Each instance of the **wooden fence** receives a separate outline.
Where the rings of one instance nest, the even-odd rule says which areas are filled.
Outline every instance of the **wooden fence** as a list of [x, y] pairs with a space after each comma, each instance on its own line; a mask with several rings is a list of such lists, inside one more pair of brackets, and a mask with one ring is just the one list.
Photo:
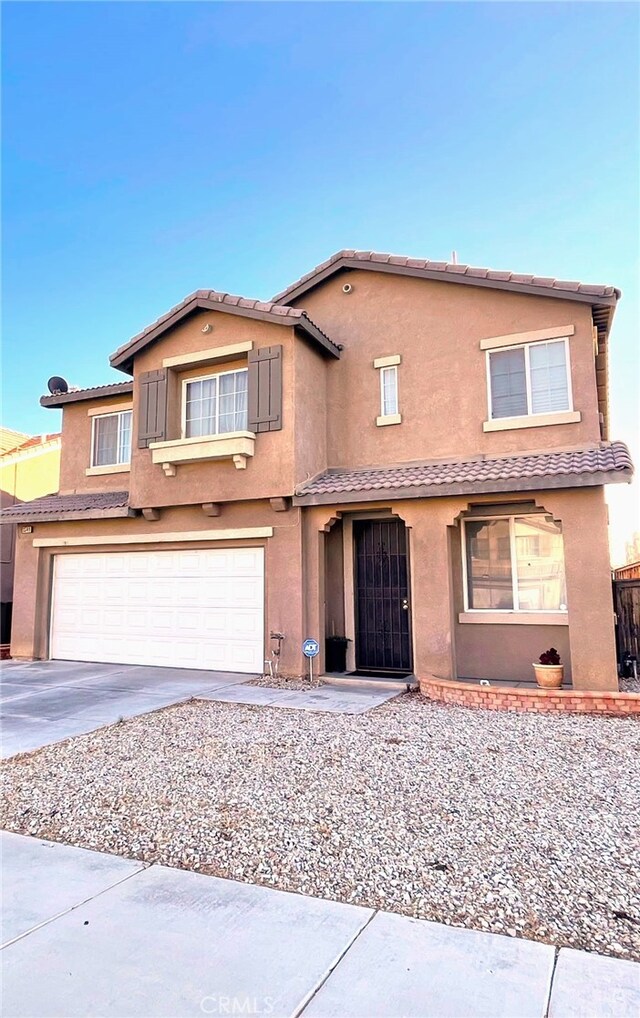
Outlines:
[[640, 578], [634, 579], [617, 579], [613, 581], [614, 608], [617, 618], [616, 635], [618, 658], [627, 650], [640, 661]]

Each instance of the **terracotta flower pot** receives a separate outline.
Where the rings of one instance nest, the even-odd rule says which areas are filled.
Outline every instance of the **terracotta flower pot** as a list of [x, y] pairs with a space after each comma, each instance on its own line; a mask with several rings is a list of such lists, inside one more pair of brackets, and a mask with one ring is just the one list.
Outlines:
[[564, 668], [563, 664], [557, 665], [544, 665], [537, 663], [533, 664], [537, 685], [543, 688], [560, 688], [563, 682]]

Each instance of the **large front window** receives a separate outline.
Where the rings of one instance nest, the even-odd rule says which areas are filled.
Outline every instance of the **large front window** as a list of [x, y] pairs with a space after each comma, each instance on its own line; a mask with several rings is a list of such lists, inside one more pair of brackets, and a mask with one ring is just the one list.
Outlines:
[[248, 422], [248, 370], [242, 369], [184, 381], [184, 438], [201, 437], [247, 430]]
[[131, 434], [132, 410], [119, 412], [93, 417], [92, 446], [92, 467], [113, 466], [131, 463]]
[[463, 525], [463, 550], [466, 579], [465, 606], [466, 610], [531, 612], [540, 611], [567, 611], [564, 566], [562, 528], [553, 518], [542, 513], [523, 516], [509, 516], [478, 519], [466, 518]]
[[498, 350], [488, 351], [491, 419], [547, 414], [571, 410], [568, 345], [565, 339], [560, 339]]

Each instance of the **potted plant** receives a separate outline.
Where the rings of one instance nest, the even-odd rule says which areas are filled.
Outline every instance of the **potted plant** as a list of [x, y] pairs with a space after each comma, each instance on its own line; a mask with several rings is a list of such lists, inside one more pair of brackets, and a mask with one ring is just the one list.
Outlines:
[[549, 650], [544, 652], [540, 655], [539, 662], [533, 664], [537, 685], [543, 688], [559, 688], [562, 686], [564, 671], [564, 667], [561, 663], [560, 655], [556, 649], [552, 647]]

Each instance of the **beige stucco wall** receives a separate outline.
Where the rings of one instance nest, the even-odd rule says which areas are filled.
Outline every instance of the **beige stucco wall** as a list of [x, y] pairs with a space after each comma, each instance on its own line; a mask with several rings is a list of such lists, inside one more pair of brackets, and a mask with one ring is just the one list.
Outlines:
[[[271, 630], [285, 633], [281, 662], [281, 669], [298, 675], [301, 667], [302, 619], [300, 510], [294, 509], [284, 512], [274, 512], [268, 502], [252, 501], [225, 507], [219, 517], [207, 517], [198, 507], [164, 509], [160, 520], [151, 522], [141, 517], [63, 523], [35, 524], [31, 534], [18, 534], [16, 553], [16, 582], [14, 594], [14, 620], [11, 655], [20, 658], [46, 658], [48, 654], [48, 635], [53, 555], [95, 552], [97, 546], [38, 548], [33, 547], [33, 539], [93, 536], [104, 538], [99, 550], [122, 550], [122, 545], [109, 545], [109, 537], [145, 535], [162, 532], [225, 530], [240, 528], [273, 527], [273, 536], [269, 538], [239, 538], [225, 544], [239, 546], [265, 546], [265, 658], [270, 654], [269, 634]], [[185, 547], [178, 542], [158, 545], [132, 543], [126, 546], [128, 550], [149, 550], [154, 547], [166, 550]], [[189, 547], [222, 547], [219, 542], [189, 542]]]
[[[182, 505], [199, 502], [271, 497], [290, 494], [294, 486], [294, 334], [292, 328], [215, 311], [202, 311], [192, 315], [138, 355], [134, 365], [134, 412], [138, 397], [138, 377], [140, 373], [160, 369], [164, 358], [251, 341], [255, 348], [283, 344], [283, 428], [279, 431], [261, 433], [256, 436], [254, 456], [248, 460], [246, 470], [237, 470], [232, 461], [209, 461], [179, 465], [176, 477], [166, 477], [160, 464], [153, 464], [149, 449], [138, 449], [135, 440], [132, 452], [131, 489], [131, 505], [136, 507]], [[178, 438], [180, 434], [179, 399], [170, 402], [167, 439]], [[203, 366], [190, 373], [199, 374], [227, 369], [228, 364]], [[202, 334], [202, 327], [209, 323], [214, 327], [210, 333]]]
[[62, 451], [60, 467], [60, 493], [64, 495], [79, 492], [128, 491], [130, 480], [129, 471], [87, 476], [86, 471], [91, 465], [91, 444], [93, 411], [108, 412], [112, 410], [130, 408], [132, 404], [132, 395], [114, 396], [66, 404], [62, 416]]
[[[604, 496], [601, 488], [539, 491], [526, 495], [563, 523], [569, 625], [458, 624], [461, 599], [459, 517], [471, 500], [458, 497], [313, 507], [304, 512], [305, 628], [310, 635], [326, 633], [327, 619], [324, 592], [336, 585], [324, 576], [332, 560], [325, 552], [326, 530], [340, 513], [368, 511], [385, 508], [405, 521], [409, 529], [414, 673], [419, 677], [453, 678], [457, 675], [495, 679], [532, 680], [532, 662], [553, 644], [558, 648], [566, 665], [566, 681], [581, 689], [618, 689]], [[345, 635], [352, 636], [354, 624], [345, 618]], [[496, 501], [490, 496], [479, 496], [473, 503]]]
[[[569, 627], [553, 627], [553, 639], [548, 626], [458, 625], [457, 614], [460, 591], [455, 578], [458, 568], [457, 517], [468, 508], [469, 499], [448, 498], [343, 506], [344, 512], [385, 508], [402, 518], [409, 528], [414, 669], [416, 675], [449, 678], [457, 674], [491, 678], [527, 678], [536, 655], [553, 643], [561, 650], [576, 688], [617, 689], [612, 608], [603, 491], [596, 488], [570, 491], [563, 490], [534, 493], [535, 501], [563, 523]], [[251, 501], [224, 506], [220, 517], [210, 518], [197, 508], [167, 508], [156, 523], [139, 518], [35, 525], [33, 535], [20, 534], [17, 544], [17, 574], [12, 654], [22, 657], [46, 657], [51, 563], [55, 549], [34, 549], [33, 537], [63, 537], [84, 534], [103, 536], [108, 549], [110, 535], [274, 526], [274, 537], [258, 541], [266, 547], [266, 654], [270, 630], [284, 631], [286, 638], [282, 656], [282, 670], [296, 675], [304, 668], [299, 646], [306, 635], [322, 638], [328, 630], [327, 603], [339, 595], [339, 581], [325, 574], [341, 562], [335, 548], [326, 554], [326, 529], [343, 510], [338, 506], [274, 512], [268, 502]], [[345, 635], [350, 636], [350, 619], [345, 617]], [[162, 548], [180, 547], [163, 543]]]
[[[519, 451], [568, 446], [600, 440], [590, 306], [544, 296], [525, 295], [470, 286], [355, 270], [330, 279], [297, 301], [333, 340], [344, 345], [340, 362], [329, 362], [327, 420], [329, 465], [360, 466], [445, 457], [468, 457], [482, 453], [490, 456]], [[572, 324], [576, 333], [569, 339], [574, 408], [583, 414], [579, 423], [487, 433], [481, 427], [488, 417], [485, 351], [480, 349], [481, 339]], [[375, 421], [380, 412], [379, 373], [373, 366], [373, 359], [396, 354], [403, 358], [398, 370], [401, 425], [377, 427]], [[354, 287], [348, 295], [341, 291], [346, 279]]]

